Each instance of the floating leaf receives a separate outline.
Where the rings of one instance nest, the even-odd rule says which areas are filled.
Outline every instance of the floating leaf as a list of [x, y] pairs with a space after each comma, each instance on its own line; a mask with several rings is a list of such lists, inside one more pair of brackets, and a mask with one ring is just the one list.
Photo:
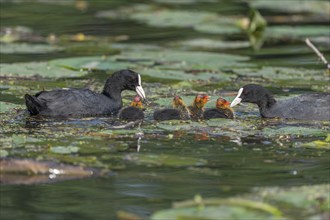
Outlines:
[[12, 43], [10, 44], [2, 44], [0, 48], [0, 53], [3, 54], [35, 54], [52, 53], [62, 51], [65, 49], [62, 47], [52, 45], [42, 44], [36, 44], [16, 43]]
[[249, 1], [250, 6], [254, 8], [262, 9], [266, 9], [274, 11], [284, 12], [291, 13], [303, 13], [308, 12], [317, 14], [321, 14], [325, 16], [329, 15], [330, 8], [330, 4], [328, 1], [318, 0], [314, 0], [312, 1], [308, 0], [290, 1], [289, 5], [285, 4], [281, 1], [258, 0], [252, 0], [254, 1]]
[[208, 69], [215, 70], [232, 67], [238, 66], [253, 66], [253, 64], [248, 63], [244, 61], [249, 61], [249, 58], [245, 56], [233, 55], [218, 53], [205, 52], [185, 51], [168, 50], [166, 49], [159, 51], [154, 51], [134, 52], [126, 51], [121, 54], [115, 56], [116, 60], [124, 59], [135, 59], [149, 61], [153, 61], [158, 67], [176, 69]]
[[9, 155], [8, 151], [1, 149], [0, 150], [0, 158], [3, 158], [8, 156]]
[[329, 27], [327, 26], [311, 26], [307, 25], [303, 26], [290, 26], [283, 25], [279, 26], [270, 26], [266, 29], [265, 36], [267, 38], [277, 39], [280, 38], [299, 38], [312, 37], [329, 36]]
[[[14, 27], [5, 27], [1, 28], [0, 35], [0, 42], [9, 43], [15, 42], [18, 41], [39, 42], [43, 42], [45, 39], [41, 36], [34, 33], [33, 30], [27, 27], [23, 26], [18, 26]], [[3, 46], [5, 45], [1, 45], [1, 47]]]
[[193, 74], [186, 71], [179, 70], [153, 69], [143, 69], [145, 70], [141, 70], [140, 74], [142, 75], [146, 75], [157, 79], [172, 80], [185, 81], [196, 80], [209, 81], [216, 82], [220, 81], [223, 82], [232, 80], [235, 76], [221, 72], [220, 71], [216, 73], [211, 73], [206, 70], [202, 71], [195, 71], [199, 73]]
[[120, 62], [122, 61], [117, 62], [116, 60], [111, 57], [105, 58], [107, 57], [102, 57], [96, 56], [98, 57], [83, 57], [69, 58], [57, 59], [50, 61], [50, 65], [60, 66], [74, 69], [78, 70], [82, 69], [86, 69], [107, 70], [116, 70], [130, 68], [135, 68], [137, 64], [133, 62]]
[[77, 153], [79, 151], [79, 147], [73, 146], [63, 147], [65, 146], [53, 146], [55, 147], [51, 147], [50, 150], [51, 152], [59, 154], [66, 154]]
[[208, 162], [206, 160], [190, 157], [184, 157], [175, 155], [161, 154], [156, 155], [152, 154], [130, 154], [125, 156], [125, 159], [129, 161], [133, 162], [139, 165], [154, 166], [168, 166], [173, 167], [194, 166], [199, 166], [204, 165]]
[[269, 81], [273, 83], [275, 82], [284, 85], [291, 87], [299, 85], [302, 86], [306, 86], [310, 87], [310, 82], [313, 81], [313, 84], [325, 84], [329, 83], [329, 78], [324, 71], [315, 70], [300, 68], [278, 67], [264, 67], [260, 69], [241, 69], [233, 70], [240, 76], [245, 77], [249, 77], [255, 79], [260, 78], [258, 79]]
[[164, 121], [157, 123], [157, 127], [160, 128], [164, 130], [172, 131], [187, 130], [195, 130], [206, 127], [206, 125], [201, 123], [188, 121], [183, 122], [179, 120], [170, 120], [168, 121]]
[[[320, 213], [327, 212], [329, 209], [328, 205], [330, 201], [329, 189], [329, 185], [325, 184], [323, 185], [306, 186], [287, 188], [289, 189], [273, 188], [261, 188], [257, 189], [252, 193], [244, 195], [243, 198], [232, 197], [227, 199], [215, 198], [201, 198], [200, 196], [196, 196], [194, 200], [183, 201], [174, 203], [174, 208], [165, 210], [158, 211], [151, 216], [151, 220], [170, 219], [212, 219], [210, 220], [224, 219], [291, 219], [290, 213], [293, 214], [297, 219], [298, 215], [300, 219], [309, 219], [306, 217]], [[280, 208], [282, 208], [283, 214]]]
[[189, 220], [187, 219], [196, 220], [208, 220], [231, 219], [272, 219], [270, 214], [261, 213], [257, 210], [251, 210], [247, 208], [239, 207], [232, 207], [224, 205], [225, 206], [208, 206], [203, 208], [195, 207], [171, 209], [167, 210], [159, 211], [152, 215], [151, 219], [154, 220], [172, 219], [176, 219]]
[[32, 77], [36, 76], [48, 78], [75, 77], [79, 77], [84, 75], [87, 74], [87, 71], [81, 71], [71, 70], [61, 67], [50, 64], [46, 62], [31, 62], [30, 63], [26, 63], [4, 64], [0, 64], [0, 76], [7, 77]]
[[274, 188], [266, 189], [268, 188], [260, 189], [258, 194], [262, 196], [264, 200], [274, 203], [280, 204], [284, 204], [287, 209], [298, 209], [302, 212], [299, 216], [303, 216], [307, 214], [313, 214], [319, 212], [329, 211], [330, 196], [329, 192], [330, 188], [329, 184], [322, 185], [315, 185], [309, 186], [293, 187], [288, 189]]
[[152, 0], [159, 3], [172, 4], [193, 4], [203, 2], [216, 2], [216, 0]]
[[16, 108], [21, 107], [23, 106], [21, 105], [19, 105], [7, 102], [1, 102], [0, 100], [0, 113], [4, 113], [10, 111], [11, 111]]
[[328, 131], [320, 129], [314, 128], [300, 127], [290, 126], [286, 126], [288, 127], [276, 128], [264, 128], [263, 130], [263, 134], [266, 136], [270, 136], [289, 135], [310, 136], [326, 136], [328, 132]]
[[306, 143], [301, 144], [302, 147], [312, 148], [321, 149], [326, 149], [330, 150], [330, 134], [328, 134], [326, 139], [324, 140], [318, 140]]
[[216, 40], [204, 38], [196, 38], [198, 39], [187, 40], [175, 43], [171, 43], [174, 45], [179, 45], [184, 47], [195, 48], [218, 49], [230, 49], [245, 48], [250, 46], [249, 42], [245, 41], [226, 41]]
[[185, 80], [189, 79], [194, 80], [213, 80], [227, 81], [235, 77], [220, 71], [221, 69], [244, 66], [252, 66], [254, 65], [246, 62], [250, 58], [243, 56], [223, 54], [207, 52], [180, 51], [168, 50], [164, 50], [160, 51], [144, 51], [143, 53], [135, 51], [126, 51], [118, 55], [106, 58], [98, 57], [82, 57], [51, 60], [49, 64], [76, 69], [116, 70], [125, 68], [140, 69], [140, 75], [147, 75], [156, 78], [162, 78], [170, 80]]
[[202, 11], [187, 11], [183, 10], [161, 9], [146, 5], [139, 4], [127, 7], [123, 7], [118, 10], [114, 11], [102, 11], [97, 13], [97, 17], [108, 18], [118, 18], [135, 20], [141, 22], [143, 22], [151, 26], [160, 27], [175, 27], [192, 28], [198, 31], [206, 33], [223, 34], [228, 34], [239, 33], [240, 29], [236, 26], [237, 18], [233, 17], [229, 17], [221, 16], [215, 13]]

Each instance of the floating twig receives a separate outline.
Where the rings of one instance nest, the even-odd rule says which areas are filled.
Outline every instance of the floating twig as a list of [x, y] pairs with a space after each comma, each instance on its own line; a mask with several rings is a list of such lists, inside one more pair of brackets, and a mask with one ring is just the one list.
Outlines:
[[330, 69], [330, 65], [324, 56], [314, 45], [309, 39], [310, 38], [306, 38], [305, 43], [306, 41], [306, 43], [317, 55], [327, 67], [329, 69]]

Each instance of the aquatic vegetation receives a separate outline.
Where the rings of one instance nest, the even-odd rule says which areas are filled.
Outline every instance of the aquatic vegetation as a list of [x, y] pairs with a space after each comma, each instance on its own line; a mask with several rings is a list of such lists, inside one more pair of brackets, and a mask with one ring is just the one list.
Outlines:
[[[280, 100], [305, 93], [320, 92], [329, 92], [329, 74], [312, 51], [302, 41], [309, 36], [323, 54], [328, 58], [328, 1], [307, 1], [292, 2], [290, 7], [275, 1], [262, 0], [244, 1], [180, 0], [155, 0], [147, 4], [133, 4], [129, 1], [59, 1], [49, 0], [35, 1], [1, 0], [0, 15], [1, 20], [0, 35], [1, 46], [0, 83], [0, 160], [25, 159], [38, 163], [46, 161], [71, 167], [96, 171], [101, 175], [73, 178], [51, 184], [37, 184], [49, 182], [49, 175], [30, 174], [18, 176], [6, 174], [6, 180], [16, 181], [27, 186], [1, 185], [0, 209], [5, 218], [26, 219], [42, 216], [46, 218], [70, 218], [106, 219], [121, 218], [160, 219], [176, 217], [186, 219], [252, 218], [273, 219], [320, 218], [329, 211], [328, 206], [329, 123], [302, 120], [260, 119], [257, 105], [238, 106], [235, 110], [236, 118], [232, 120], [220, 119], [193, 121], [176, 120], [157, 122], [151, 117], [157, 108], [171, 108], [173, 97], [178, 95], [189, 105], [198, 93], [206, 93], [212, 97], [204, 108], [214, 108], [216, 99], [220, 96], [231, 102], [241, 86], [255, 82], [266, 87]], [[140, 73], [147, 98], [144, 122], [130, 124], [111, 117], [55, 118], [31, 116], [25, 115], [24, 94], [60, 88], [88, 88], [94, 91], [100, 91], [109, 75], [116, 70], [129, 68]], [[243, 30], [250, 9], [257, 9], [258, 13], [267, 23], [263, 31], [263, 43], [258, 51], [252, 50], [247, 32]], [[128, 106], [134, 96], [134, 92], [127, 91], [122, 93], [124, 106]]]

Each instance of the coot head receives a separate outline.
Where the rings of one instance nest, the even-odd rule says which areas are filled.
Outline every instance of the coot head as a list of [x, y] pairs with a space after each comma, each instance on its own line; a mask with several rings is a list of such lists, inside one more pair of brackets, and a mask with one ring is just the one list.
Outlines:
[[260, 105], [258, 106], [271, 107], [276, 102], [271, 93], [261, 86], [259, 85], [253, 84], [249, 84], [239, 89], [239, 90], [237, 95], [230, 105], [230, 107], [232, 107], [242, 102], [254, 103]]
[[210, 96], [209, 96], [205, 94], [199, 94], [195, 97], [194, 101], [194, 105], [198, 108], [203, 108], [206, 103], [210, 100]]
[[173, 98], [173, 102], [172, 103], [174, 108], [178, 107], [179, 106], [185, 106], [185, 104], [183, 100], [180, 96], [176, 96]]
[[105, 94], [109, 94], [110, 96], [112, 90], [116, 87], [120, 89], [121, 91], [126, 90], [131, 90], [136, 91], [139, 96], [143, 99], [145, 99], [145, 93], [142, 87], [141, 82], [141, 75], [131, 70], [126, 69], [128, 70], [121, 70], [114, 73], [106, 82], [103, 92]]
[[230, 107], [230, 102], [229, 102], [226, 100], [222, 98], [218, 98], [216, 102], [216, 108], [221, 109], [225, 109], [229, 107]]

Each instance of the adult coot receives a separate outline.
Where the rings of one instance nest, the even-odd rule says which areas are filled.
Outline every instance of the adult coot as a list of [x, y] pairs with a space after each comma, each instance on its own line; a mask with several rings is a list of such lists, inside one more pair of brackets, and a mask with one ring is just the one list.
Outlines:
[[193, 119], [199, 119], [203, 118], [204, 109], [204, 105], [210, 100], [210, 96], [209, 96], [205, 94], [198, 94], [195, 98], [191, 106], [188, 107], [190, 113], [190, 117]]
[[187, 107], [181, 97], [177, 96], [175, 96], [172, 102], [173, 108], [168, 108], [157, 110], [155, 111], [153, 116], [155, 120], [159, 121], [170, 120], [186, 120], [190, 119], [189, 111]]
[[127, 121], [131, 121], [142, 120], [144, 119], [144, 115], [143, 110], [142, 100], [140, 96], [135, 96], [135, 97], [131, 103], [131, 105], [130, 106], [123, 109], [119, 112], [119, 119]]
[[141, 85], [141, 78], [139, 74], [131, 70], [121, 70], [112, 74], [107, 80], [102, 93], [97, 93], [87, 89], [60, 89], [49, 91], [42, 91], [33, 96], [26, 94], [25, 99], [27, 108], [31, 115], [37, 115], [37, 114], [53, 116], [94, 115], [109, 115], [118, 112], [122, 106], [122, 101], [121, 92], [124, 90], [135, 90], [140, 97], [144, 99], [145, 95], [144, 91]]
[[230, 106], [230, 102], [222, 98], [218, 98], [216, 102], [216, 108], [206, 110], [203, 115], [204, 119], [220, 118], [224, 118], [233, 119], [234, 117], [234, 112], [232, 108]]
[[265, 118], [272, 118], [276, 117], [283, 118], [299, 119], [312, 120], [330, 120], [330, 93], [321, 93], [307, 94], [301, 95], [296, 97], [281, 101], [276, 101], [271, 93], [260, 85], [253, 84], [249, 84], [239, 89], [238, 93], [235, 99], [231, 102], [231, 107], [235, 106], [241, 102], [245, 102], [254, 103], [258, 105], [261, 116]]

